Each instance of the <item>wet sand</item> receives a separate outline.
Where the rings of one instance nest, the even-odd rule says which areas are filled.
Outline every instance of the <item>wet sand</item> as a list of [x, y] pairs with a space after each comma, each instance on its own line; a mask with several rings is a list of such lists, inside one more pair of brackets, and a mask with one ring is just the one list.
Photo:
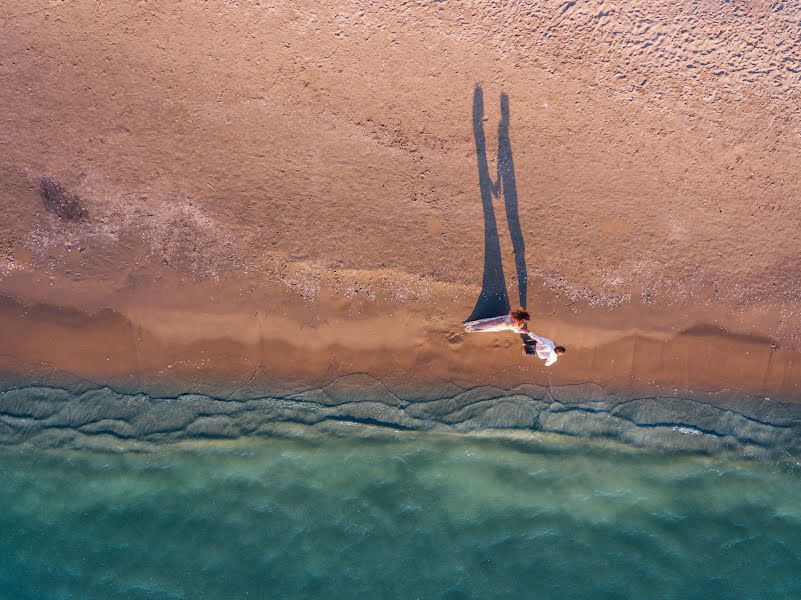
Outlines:
[[[687, 325], [681, 330], [622, 328], [612, 325], [620, 315], [607, 315], [607, 323], [588, 314], [569, 322], [553, 314], [537, 318], [538, 330], [566, 344], [570, 349], [554, 368], [546, 369], [539, 360], [523, 354], [520, 340], [511, 333], [465, 334], [459, 322], [454, 323], [452, 309], [467, 314], [469, 306], [439, 304], [438, 308], [389, 301], [355, 302], [346, 298], [309, 303], [289, 292], [256, 302], [230, 294], [231, 285], [184, 285], [182, 294], [153, 292], [149, 300], [114, 309], [107, 307], [92, 313], [50, 304], [27, 305], [6, 299], [0, 305], [4, 333], [0, 347], [0, 367], [9, 378], [20, 365], [36, 372], [61, 371], [101, 384], [110, 383], [127, 390], [199, 391], [198, 387], [227, 393], [246, 384], [258, 390], [257, 381], [273, 389], [291, 381], [321, 386], [339, 377], [362, 372], [384, 381], [424, 386], [446, 381], [464, 389], [484, 383], [509, 388], [522, 384], [554, 385], [594, 383], [618, 395], [647, 392], [668, 395], [678, 390], [713, 391], [729, 390], [795, 402], [801, 377], [801, 356], [797, 350], [778, 347], [774, 340], [728, 332], [712, 326]], [[196, 306], [197, 297], [211, 292], [217, 302]]]
[[[125, 7], [78, 0], [67, 3], [2, 4], [0, 18], [7, 26], [0, 47], [3, 159], [0, 163], [0, 373], [6, 386], [95, 386], [167, 396], [193, 391], [225, 399], [290, 394], [364, 376], [354, 388], [447, 396], [488, 386], [510, 395], [520, 385], [577, 390], [601, 398], [711, 398], [717, 403], [794, 405], [801, 382], [801, 347], [798, 227], [801, 223], [798, 110], [798, 7], [768, 5], [540, 3], [534, 6], [489, 2], [319, 6], [315, 3], [208, 2], [202, 6], [157, 2]], [[532, 329], [568, 347], [568, 354], [550, 370], [523, 354], [513, 335], [464, 335], [459, 324], [471, 314], [523, 301], [534, 316]]]

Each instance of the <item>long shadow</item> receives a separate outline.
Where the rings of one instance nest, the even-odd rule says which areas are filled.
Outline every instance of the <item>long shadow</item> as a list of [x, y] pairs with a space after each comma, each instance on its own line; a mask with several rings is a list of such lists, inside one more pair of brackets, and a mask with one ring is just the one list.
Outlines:
[[484, 105], [481, 85], [476, 85], [474, 89], [473, 110], [473, 128], [475, 140], [481, 198], [484, 216], [484, 263], [482, 289], [475, 306], [467, 321], [497, 316], [509, 312], [509, 299], [503, 269], [497, 225], [492, 199], [494, 188], [490, 175], [486, 151], [486, 144], [483, 126]]
[[509, 97], [504, 92], [501, 96], [501, 120], [499, 124], [499, 143], [497, 163], [497, 184], [501, 189], [503, 194], [507, 220], [513, 247], [519, 294], [519, 306], [526, 307], [527, 297], [527, 268], [525, 258], [525, 245], [519, 217], [518, 202], [515, 173], [509, 131]]
[[473, 128], [475, 137], [480, 189], [484, 218], [485, 243], [484, 248], [484, 266], [481, 292], [468, 321], [501, 315], [509, 312], [510, 306], [503, 268], [498, 230], [492, 198], [502, 192], [513, 246], [519, 293], [520, 306], [525, 307], [527, 295], [527, 272], [524, 241], [519, 218], [517, 192], [509, 130], [509, 100], [506, 94], [501, 95], [501, 120], [499, 124], [499, 142], [497, 162], [497, 182], [492, 182], [489, 172], [483, 123], [484, 109], [482, 88], [477, 84], [474, 89], [473, 116]]

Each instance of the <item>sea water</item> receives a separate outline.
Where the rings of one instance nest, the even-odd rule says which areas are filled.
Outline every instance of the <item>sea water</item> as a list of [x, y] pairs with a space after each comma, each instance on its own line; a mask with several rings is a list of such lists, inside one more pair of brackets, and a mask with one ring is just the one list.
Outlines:
[[690, 455], [651, 454], [571, 440], [550, 442], [416, 434], [377, 440], [356, 436], [259, 440], [167, 446], [143, 453], [94, 452], [17, 447], [0, 450], [0, 597], [12, 599], [285, 598], [801, 598], [801, 469], [794, 459], [765, 461]]

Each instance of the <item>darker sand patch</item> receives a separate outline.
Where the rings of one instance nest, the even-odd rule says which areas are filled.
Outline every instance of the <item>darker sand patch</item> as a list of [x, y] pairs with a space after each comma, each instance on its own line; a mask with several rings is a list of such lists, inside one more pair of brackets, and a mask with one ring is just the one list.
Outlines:
[[75, 194], [70, 192], [66, 186], [61, 182], [51, 177], [44, 177], [40, 180], [39, 189], [39, 193], [46, 209], [60, 218], [69, 221], [79, 221], [87, 218], [88, 214], [80, 197]]

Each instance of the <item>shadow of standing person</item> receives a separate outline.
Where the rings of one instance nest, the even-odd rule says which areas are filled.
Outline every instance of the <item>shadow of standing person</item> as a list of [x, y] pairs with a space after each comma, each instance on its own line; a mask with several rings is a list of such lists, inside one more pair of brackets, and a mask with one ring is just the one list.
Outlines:
[[509, 100], [506, 94], [501, 95], [501, 120], [499, 124], [499, 141], [497, 161], [497, 181], [493, 182], [490, 176], [486, 150], [486, 144], [483, 126], [484, 111], [482, 87], [477, 84], [474, 89], [473, 112], [473, 129], [475, 138], [480, 190], [484, 217], [484, 265], [481, 291], [474, 308], [466, 322], [506, 314], [510, 309], [508, 294], [503, 268], [497, 224], [492, 198], [502, 192], [513, 245], [519, 292], [520, 306], [525, 308], [527, 287], [527, 273], [524, 242], [519, 218], [516, 182], [509, 133]]
[[[500, 189], [503, 195], [507, 221], [513, 246], [519, 296], [519, 306], [525, 308], [527, 301], [527, 269], [525, 257], [525, 245], [519, 216], [517, 191], [515, 173], [509, 131], [509, 97], [504, 92], [501, 96], [501, 120], [499, 124], [498, 142], [497, 173], [496, 189]], [[498, 196], [498, 190], [494, 195]]]

